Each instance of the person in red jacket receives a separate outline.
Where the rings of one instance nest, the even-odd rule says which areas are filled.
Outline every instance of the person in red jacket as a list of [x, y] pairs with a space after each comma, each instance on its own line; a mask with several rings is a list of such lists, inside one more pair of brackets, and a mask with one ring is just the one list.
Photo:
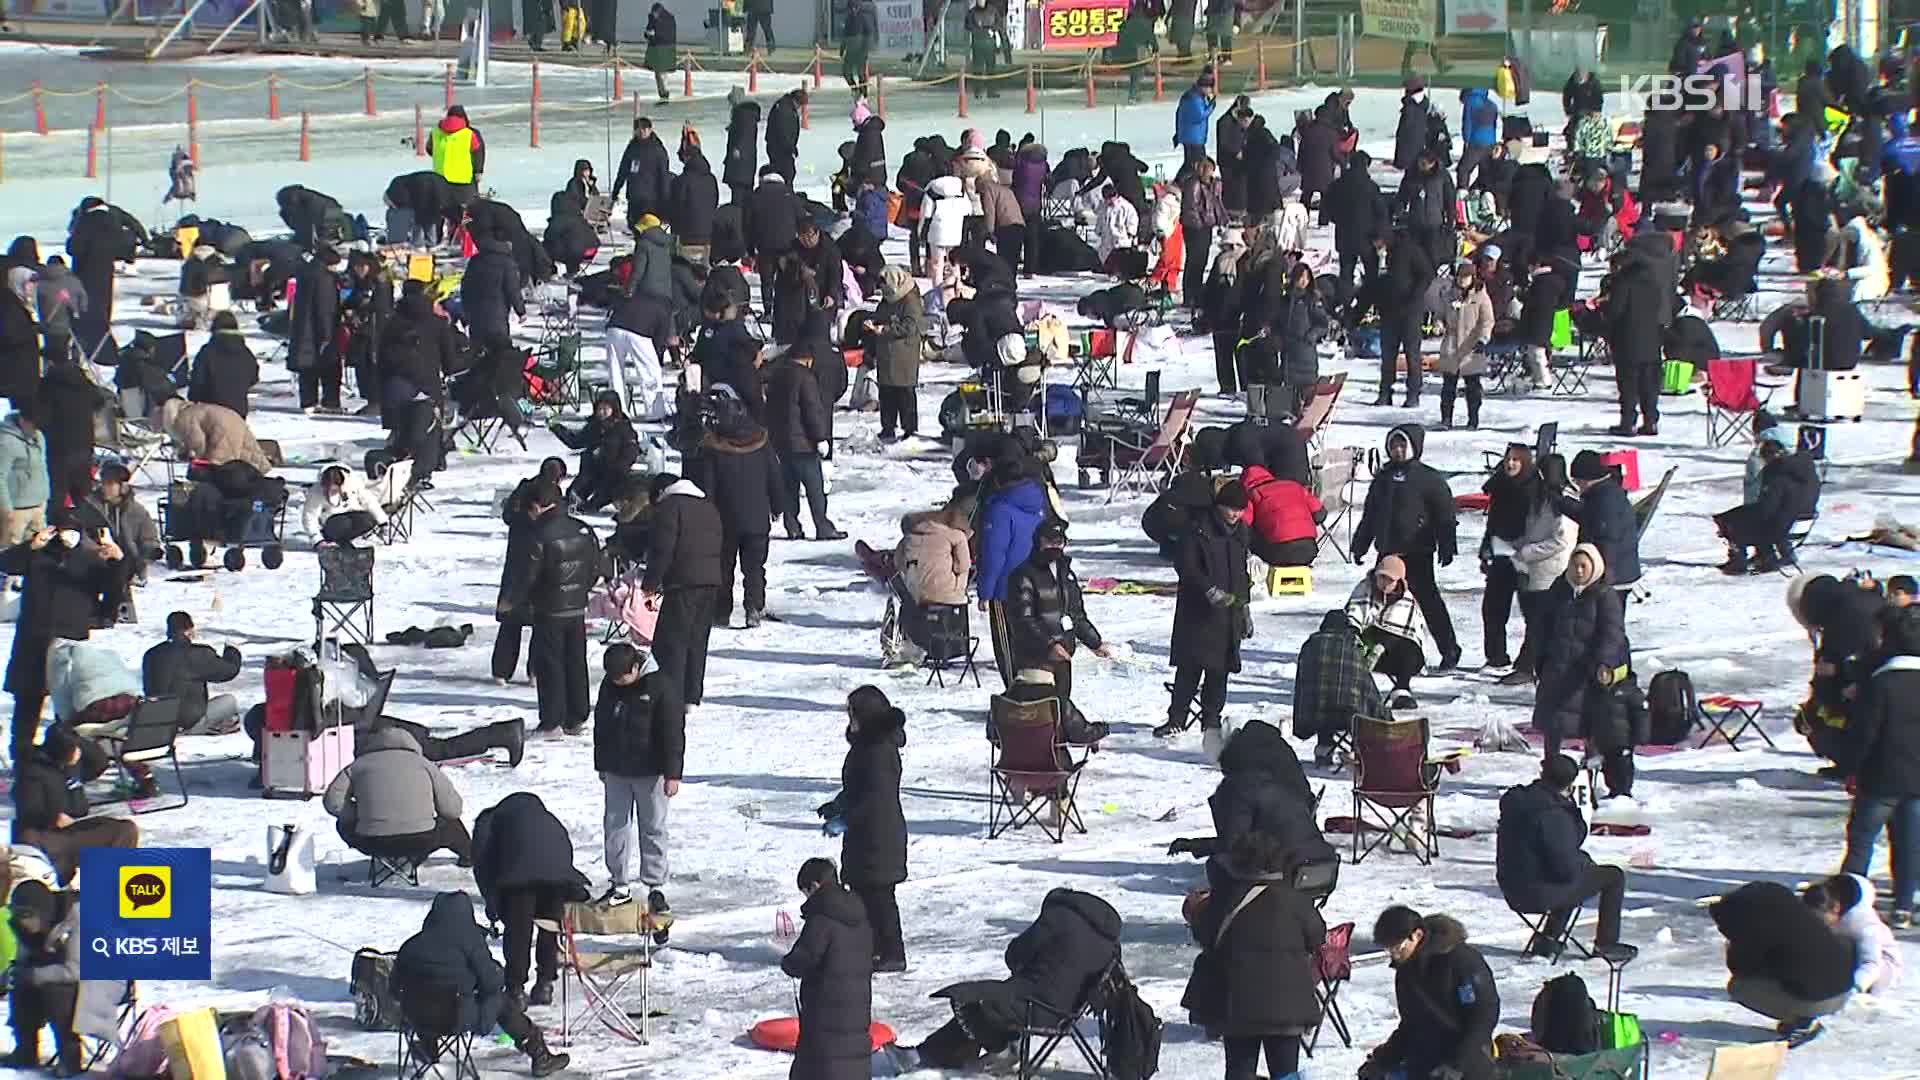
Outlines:
[[1248, 494], [1252, 520], [1249, 549], [1270, 566], [1311, 566], [1319, 548], [1317, 526], [1325, 519], [1326, 511], [1318, 498], [1299, 482], [1277, 478], [1263, 465], [1250, 465], [1243, 471], [1242, 482]]

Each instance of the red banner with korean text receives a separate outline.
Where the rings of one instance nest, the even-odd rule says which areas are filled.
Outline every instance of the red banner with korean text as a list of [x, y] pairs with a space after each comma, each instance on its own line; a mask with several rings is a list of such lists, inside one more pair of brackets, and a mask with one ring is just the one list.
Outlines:
[[1045, 50], [1085, 50], [1109, 47], [1115, 44], [1128, 10], [1125, 0], [1043, 0], [1040, 47]]

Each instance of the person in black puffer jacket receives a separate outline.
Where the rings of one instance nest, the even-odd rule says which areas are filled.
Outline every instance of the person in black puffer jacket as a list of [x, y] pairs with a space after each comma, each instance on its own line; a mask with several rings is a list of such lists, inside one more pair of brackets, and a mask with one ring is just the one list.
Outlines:
[[511, 326], [509, 314], [525, 317], [526, 310], [522, 292], [522, 275], [514, 258], [512, 242], [488, 236], [476, 240], [477, 252], [469, 261], [462, 280], [460, 296], [463, 316], [476, 345], [486, 348], [511, 346]]
[[1456, 550], [1456, 518], [1454, 500], [1444, 476], [1420, 460], [1424, 444], [1424, 429], [1418, 425], [1399, 425], [1389, 431], [1385, 445], [1388, 461], [1372, 479], [1350, 549], [1355, 563], [1362, 564], [1369, 549], [1402, 556], [1407, 565], [1407, 581], [1440, 653], [1439, 671], [1450, 670], [1458, 664], [1460, 651], [1448, 611], [1435, 583], [1435, 559], [1441, 567], [1452, 563]]
[[1250, 587], [1248, 569], [1247, 493], [1236, 479], [1214, 495], [1212, 512], [1194, 516], [1174, 555], [1178, 584], [1169, 656], [1175, 670], [1167, 721], [1155, 729], [1155, 736], [1164, 738], [1184, 729], [1189, 722], [1191, 706], [1198, 692], [1204, 749], [1215, 757], [1224, 738], [1220, 730], [1229, 676], [1241, 669], [1240, 645], [1248, 626], [1245, 607]]
[[595, 397], [593, 416], [578, 430], [569, 430], [556, 423], [549, 428], [561, 442], [581, 454], [577, 474], [566, 494], [573, 504], [589, 512], [601, 510], [619, 497], [640, 454], [639, 439], [631, 421], [624, 415], [619, 396], [611, 391], [602, 391]]
[[1302, 1033], [1317, 1028], [1322, 1006], [1313, 991], [1315, 954], [1327, 937], [1324, 921], [1311, 900], [1288, 884], [1291, 872], [1284, 849], [1271, 837], [1257, 832], [1242, 835], [1226, 854], [1232, 872], [1204, 900], [1189, 921], [1192, 934], [1201, 951], [1182, 999], [1194, 1022], [1212, 1036], [1223, 1037], [1227, 1077], [1253, 1076], [1263, 1049], [1269, 1074], [1277, 1078], [1297, 1075]]
[[88, 641], [99, 596], [116, 581], [114, 563], [124, 556], [115, 544], [100, 545], [83, 536], [77, 547], [70, 547], [65, 536], [48, 528], [0, 552], [0, 574], [25, 578], [4, 685], [15, 700], [12, 728], [11, 762], [24, 762], [32, 752], [48, 694], [47, 659], [54, 640]]
[[[783, 474], [780, 509], [787, 539], [803, 539], [799, 515], [800, 492], [804, 491], [818, 540], [844, 539], [845, 535], [830, 521], [819, 446], [832, 443], [832, 417], [814, 370], [820, 349], [811, 341], [802, 341], [789, 348], [785, 356], [765, 370], [766, 425], [773, 447], [780, 457]], [[828, 355], [824, 360], [839, 363]]]
[[[1781, 444], [1763, 439], [1758, 448], [1764, 464], [1760, 477], [1760, 496], [1754, 503], [1740, 505], [1714, 515], [1715, 526], [1729, 547], [1728, 559], [1720, 568], [1724, 574], [1770, 573], [1795, 563], [1794, 546], [1789, 534], [1795, 523], [1816, 516], [1821, 485], [1816, 461], [1807, 451], [1789, 452]], [[1749, 564], [1747, 550], [1751, 546], [1755, 551], [1755, 559]]]
[[837, 824], [843, 830], [841, 872], [844, 883], [863, 902], [873, 934], [874, 971], [893, 973], [905, 971], [905, 949], [894, 888], [907, 878], [907, 831], [899, 794], [902, 772], [901, 749], [906, 744], [904, 714], [875, 686], [861, 686], [848, 695], [846, 736], [850, 747], [843, 762], [841, 792], [817, 809], [830, 835]]
[[1584, 449], [1576, 454], [1570, 468], [1570, 477], [1581, 492], [1577, 498], [1558, 496], [1561, 512], [1579, 522], [1579, 542], [1597, 547], [1614, 589], [1628, 592], [1641, 577], [1638, 516], [1616, 473], [1604, 463], [1599, 453]]
[[1851, 997], [1855, 951], [1853, 943], [1840, 935], [1786, 886], [1775, 882], [1754, 882], [1739, 887], [1709, 906], [1709, 914], [1725, 938], [1729, 997], [1747, 1008], [1780, 1022], [1777, 1029], [1792, 1046], [1818, 1033], [1818, 1018], [1839, 1011]]
[[281, 188], [276, 194], [280, 218], [292, 231], [295, 242], [310, 251], [316, 252], [333, 243], [343, 243], [348, 237], [340, 234], [339, 225], [347, 219], [340, 203], [331, 196], [296, 184]]
[[1047, 893], [1035, 922], [1008, 943], [1004, 957], [1011, 976], [1003, 980], [977, 980], [951, 984], [933, 995], [948, 999], [956, 1016], [921, 1042], [917, 1055], [921, 1068], [960, 1069], [974, 1064], [982, 1054], [997, 1054], [1018, 1039], [1027, 1013], [1026, 1002], [1031, 999], [1065, 1015], [1073, 1015], [1120, 956], [1121, 918], [1112, 906], [1096, 895], [1067, 888], [1056, 888]]
[[445, 405], [445, 383], [459, 368], [460, 354], [451, 323], [437, 313], [426, 283], [410, 280], [403, 288], [394, 316], [388, 321], [379, 347], [381, 419], [393, 431], [388, 444], [397, 459], [411, 459], [413, 483], [425, 482], [443, 465], [444, 447], [441, 437], [441, 413]]
[[497, 609], [503, 623], [512, 612], [526, 611], [533, 626], [532, 662], [538, 693], [539, 731], [577, 733], [589, 717], [585, 635], [585, 613], [590, 592], [601, 576], [601, 553], [594, 531], [564, 510], [557, 485], [543, 479], [527, 497], [532, 524], [519, 562], [505, 571], [512, 588], [505, 588]]
[[612, 884], [602, 901], [615, 904], [628, 902], [630, 851], [637, 846], [639, 881], [649, 889], [649, 909], [657, 913], [671, 910], [662, 890], [668, 878], [667, 833], [669, 801], [678, 794], [685, 763], [685, 710], [672, 683], [657, 670], [643, 671], [641, 659], [633, 645], [619, 643], [609, 646], [602, 659], [605, 672], [594, 714], [593, 760], [604, 787], [603, 833], [605, 843], [604, 856]]
[[[1873, 621], [1879, 644], [1871, 661], [1875, 667], [1854, 708], [1856, 736], [1860, 750], [1857, 784], [1847, 828], [1847, 851], [1841, 872], [1867, 877], [1880, 832], [1892, 822], [1913, 822], [1920, 798], [1920, 718], [1915, 709], [1920, 700], [1920, 608], [1884, 608]], [[1916, 896], [1912, 869], [1920, 855], [1920, 836], [1903, 824], [1890, 829], [1892, 851], [1907, 873], [1895, 875], [1891, 925], [1898, 930], [1910, 928]]]
[[585, 217], [585, 208], [578, 197], [567, 191], [553, 193], [550, 203], [550, 216], [543, 232], [543, 245], [549, 257], [571, 277], [577, 275], [598, 254], [599, 236]]
[[1170, 852], [1210, 857], [1206, 869], [1210, 888], [1226, 889], [1232, 877], [1231, 853], [1246, 835], [1261, 834], [1275, 846], [1276, 867], [1290, 876], [1305, 865], [1335, 862], [1337, 854], [1324, 838], [1315, 819], [1315, 803], [1303, 770], [1284, 734], [1272, 724], [1253, 722], [1242, 727], [1225, 745], [1218, 760], [1223, 777], [1208, 801], [1216, 832], [1213, 840], [1178, 840]]
[[457, 995], [460, 1030], [484, 1036], [499, 1027], [530, 1060], [532, 1075], [541, 1078], [568, 1066], [569, 1055], [551, 1053], [538, 1026], [526, 1016], [525, 1003], [507, 992], [503, 968], [492, 956], [485, 931], [474, 920], [471, 898], [463, 890], [437, 894], [419, 931], [404, 941], [394, 958], [389, 990], [403, 1003], [417, 992], [424, 994], [453, 992]]
[[1391, 391], [1396, 380], [1402, 353], [1407, 357], [1405, 408], [1418, 408], [1424, 372], [1421, 366], [1422, 326], [1437, 268], [1427, 249], [1413, 233], [1404, 230], [1393, 234], [1390, 249], [1386, 232], [1375, 236], [1376, 249], [1387, 252], [1387, 265], [1383, 275], [1375, 279], [1378, 286], [1377, 305], [1381, 314], [1380, 374], [1375, 406], [1391, 405]]
[[1626, 883], [1625, 872], [1618, 866], [1599, 866], [1582, 848], [1589, 829], [1572, 792], [1582, 770], [1571, 757], [1555, 753], [1544, 760], [1539, 780], [1510, 788], [1501, 796], [1496, 851], [1496, 875], [1503, 899], [1516, 913], [1547, 916], [1542, 933], [1531, 938], [1526, 949], [1530, 955], [1555, 958], [1557, 939], [1582, 903], [1598, 894], [1599, 921], [1595, 948], [1631, 958], [1633, 953], [1617, 950]]
[[1462, 1080], [1491, 1080], [1496, 1075], [1491, 1053], [1493, 1030], [1500, 1016], [1500, 998], [1491, 971], [1478, 949], [1466, 943], [1466, 929], [1453, 917], [1441, 914], [1423, 916], [1408, 907], [1395, 906], [1382, 911], [1373, 930], [1374, 945], [1386, 951], [1393, 967], [1399, 1023], [1387, 1041], [1372, 1051], [1358, 1070], [1359, 1080], [1387, 1080], [1391, 1077], [1453, 1077]]
[[63, 723], [49, 727], [39, 745], [16, 759], [16, 776], [12, 793], [15, 808], [11, 834], [14, 844], [35, 846], [44, 851], [64, 881], [71, 881], [78, 871], [82, 850], [98, 847], [138, 847], [138, 834], [136, 823], [125, 818], [91, 814], [85, 784], [103, 775], [112, 762], [94, 741], [82, 738]]
[[[514, 575], [525, 572], [529, 566], [527, 556], [537, 519], [532, 513], [531, 499], [542, 483], [552, 484], [556, 493], [567, 472], [565, 460], [551, 456], [543, 461], [536, 475], [522, 479], [502, 505], [502, 519], [507, 528], [507, 544], [497, 602], [498, 631], [491, 657], [491, 673], [502, 686], [510, 681], [519, 663], [522, 632], [532, 621], [530, 605], [515, 599], [527, 595]], [[534, 673], [530, 656], [527, 674], [530, 680]]]
[[872, 978], [875, 967], [875, 937], [860, 898], [841, 884], [831, 859], [813, 858], [803, 863], [796, 877], [797, 888], [807, 898], [800, 908], [805, 927], [781, 963], [782, 972], [799, 981], [798, 999], [801, 1029], [789, 1080], [862, 1080], [872, 1074]]
[[553, 263], [528, 229], [518, 211], [507, 203], [486, 199], [475, 199], [467, 208], [470, 234], [479, 242], [491, 238], [506, 242], [510, 247], [513, 258], [522, 280], [537, 284], [551, 278], [554, 268]]
[[1630, 795], [1633, 778], [1633, 731], [1620, 729], [1616, 698], [1631, 681], [1631, 654], [1624, 624], [1623, 598], [1612, 586], [1598, 548], [1582, 543], [1571, 554], [1566, 572], [1549, 589], [1539, 608], [1535, 699], [1531, 725], [1544, 736], [1547, 756], [1558, 754], [1563, 739], [1586, 737], [1590, 754], [1603, 755], [1608, 797]]
[[[588, 900], [587, 879], [574, 865], [573, 844], [564, 824], [532, 792], [515, 792], [478, 815], [473, 831], [472, 868], [475, 881], [484, 899], [489, 921], [504, 924], [505, 984], [507, 994], [525, 1005], [550, 1005], [558, 967], [558, 940], [555, 934], [539, 930], [536, 946], [534, 918], [562, 920], [566, 903]], [[535, 987], [524, 998], [527, 975], [537, 965]]]
[[718, 183], [697, 141], [684, 141], [679, 153], [683, 171], [673, 179], [664, 219], [670, 224], [683, 254], [697, 248], [700, 256], [695, 262], [708, 263], [718, 205]]
[[767, 113], [765, 138], [768, 166], [773, 168], [784, 177], [789, 186], [793, 184], [797, 175], [798, 144], [801, 130], [801, 109], [808, 99], [808, 88], [804, 85], [779, 97]]
[[710, 430], [702, 437], [699, 452], [686, 462], [689, 478], [708, 494], [718, 510], [721, 523], [722, 579], [715, 597], [713, 621], [721, 626], [730, 623], [735, 565], [743, 578], [743, 602], [746, 628], [761, 626], [766, 607], [766, 565], [773, 512], [782, 503], [780, 463], [769, 443], [768, 433], [741, 410], [726, 430]]
[[1616, 256], [1604, 302], [1605, 331], [1615, 370], [1621, 420], [1609, 433], [1621, 437], [1656, 435], [1659, 416], [1661, 341], [1663, 327], [1670, 321], [1673, 292], [1671, 281], [1662, 293], [1662, 262], [1670, 272], [1671, 262], [1645, 253], [1641, 248], [1630, 246]]
[[1356, 149], [1349, 157], [1348, 167], [1332, 183], [1321, 202], [1321, 221], [1334, 224], [1335, 247], [1339, 257], [1339, 278], [1342, 288], [1341, 303], [1351, 300], [1356, 288], [1353, 276], [1356, 265], [1362, 270], [1361, 282], [1372, 281], [1379, 273], [1379, 259], [1373, 239], [1391, 226], [1386, 197], [1369, 172], [1373, 160], [1365, 151]]
[[720, 511], [695, 482], [665, 472], [650, 480], [649, 495], [653, 510], [649, 553], [641, 589], [661, 599], [653, 656], [663, 672], [676, 684], [682, 701], [691, 709], [703, 701], [708, 641], [718, 604], [717, 593], [725, 578], [723, 550], [725, 528]]
[[1183, 538], [1194, 526], [1195, 521], [1212, 512], [1215, 486], [1212, 476], [1199, 472], [1182, 472], [1156, 497], [1142, 514], [1141, 530], [1158, 545], [1160, 557], [1170, 562], [1175, 558]]
[[1077, 645], [1083, 645], [1103, 657], [1111, 654], [1100, 634], [1086, 614], [1080, 585], [1065, 551], [1067, 536], [1065, 522], [1051, 520], [1043, 522], [1035, 532], [1033, 554], [1009, 574], [1007, 584], [1007, 607], [1014, 669], [1049, 668], [1062, 697], [1072, 698], [1072, 655]]
[[232, 311], [217, 313], [211, 323], [212, 335], [192, 362], [188, 393], [189, 399], [195, 402], [223, 405], [244, 419], [249, 415], [251, 389], [257, 384], [259, 373], [258, 362], [249, 348]]
[[730, 188], [732, 203], [745, 207], [757, 176], [764, 177], [767, 173], [758, 167], [759, 135], [761, 108], [757, 103], [747, 99], [742, 88], [736, 87], [728, 92], [729, 118], [726, 130], [726, 146], [721, 180]]
[[[429, 243], [437, 245], [458, 225], [463, 208], [452, 186], [438, 174], [429, 169], [395, 177], [387, 187], [384, 198], [388, 207], [412, 209], [416, 226]], [[390, 237], [388, 243], [400, 243], [408, 238]]]
[[642, 116], [633, 120], [633, 132], [617, 168], [611, 193], [611, 198], [617, 202], [624, 188], [628, 199], [626, 219], [630, 229], [643, 216], [650, 214], [661, 216], [670, 192], [672, 180], [667, 150], [655, 132], [650, 118]]

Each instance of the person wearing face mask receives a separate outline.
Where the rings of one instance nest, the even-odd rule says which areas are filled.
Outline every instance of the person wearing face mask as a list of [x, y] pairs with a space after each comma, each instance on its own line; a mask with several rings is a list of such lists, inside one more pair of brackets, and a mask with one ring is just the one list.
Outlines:
[[850, 694], [846, 703], [848, 749], [842, 767], [842, 790], [816, 810], [828, 835], [842, 835], [841, 875], [845, 885], [863, 904], [872, 934], [872, 971], [897, 974], [907, 968], [895, 888], [907, 878], [907, 829], [899, 793], [902, 772], [901, 751], [905, 744], [905, 717], [876, 686], [861, 686]]
[[1185, 728], [1195, 694], [1199, 693], [1203, 748], [1210, 759], [1217, 758], [1224, 744], [1222, 721], [1229, 675], [1240, 670], [1240, 641], [1251, 632], [1246, 607], [1249, 593], [1247, 513], [1248, 495], [1238, 480], [1230, 482], [1215, 495], [1212, 514], [1197, 515], [1191, 528], [1182, 534], [1174, 561], [1179, 581], [1169, 655], [1175, 670], [1167, 722], [1154, 730], [1157, 737], [1168, 737]]
[[1357, 585], [1345, 608], [1348, 623], [1359, 636], [1370, 670], [1390, 677], [1393, 690], [1389, 704], [1402, 710], [1418, 707], [1410, 689], [1411, 680], [1425, 665], [1424, 647], [1427, 629], [1421, 610], [1408, 589], [1406, 563], [1400, 556], [1382, 556], [1372, 572]]
[[1500, 1016], [1500, 996], [1491, 971], [1480, 951], [1468, 943], [1466, 930], [1458, 920], [1443, 914], [1422, 915], [1409, 907], [1395, 905], [1380, 913], [1373, 931], [1374, 944], [1386, 952], [1393, 967], [1399, 1022], [1387, 1041], [1372, 1050], [1357, 1072], [1360, 1080], [1490, 1080], [1496, 1074], [1491, 1052], [1493, 1030]]
[[1013, 666], [1017, 669], [1049, 668], [1061, 696], [1069, 698], [1072, 692], [1072, 656], [1077, 644], [1085, 646], [1104, 658], [1113, 653], [1086, 614], [1080, 585], [1066, 553], [1067, 529], [1065, 522], [1048, 519], [1035, 531], [1033, 553], [1009, 574], [1006, 589]]
[[1421, 461], [1425, 431], [1420, 425], [1408, 424], [1391, 428], [1386, 440], [1387, 462], [1375, 475], [1369, 487], [1362, 515], [1352, 540], [1352, 562], [1361, 563], [1370, 549], [1400, 557], [1408, 590], [1416, 602], [1440, 652], [1438, 670], [1447, 672], [1457, 666], [1461, 655], [1448, 610], [1436, 582], [1435, 560], [1442, 567], [1452, 564], [1456, 548], [1456, 520], [1454, 499], [1444, 475]]
[[15, 700], [12, 733], [12, 760], [17, 766], [26, 760], [34, 744], [48, 692], [47, 656], [55, 639], [88, 641], [99, 596], [112, 585], [115, 564], [124, 554], [104, 530], [98, 538], [86, 538], [79, 530], [42, 528], [23, 541], [0, 552], [0, 574], [26, 578], [15, 625], [16, 629], [4, 684]]
[[1546, 738], [1546, 755], [1558, 755], [1562, 739], [1585, 736], [1590, 752], [1604, 756], [1604, 772], [1609, 798], [1630, 795], [1634, 775], [1632, 726], [1614, 690], [1631, 682], [1630, 648], [1625, 630], [1622, 598], [1607, 579], [1605, 561], [1592, 544], [1575, 547], [1566, 571], [1545, 596], [1539, 622], [1537, 684], [1532, 724]]

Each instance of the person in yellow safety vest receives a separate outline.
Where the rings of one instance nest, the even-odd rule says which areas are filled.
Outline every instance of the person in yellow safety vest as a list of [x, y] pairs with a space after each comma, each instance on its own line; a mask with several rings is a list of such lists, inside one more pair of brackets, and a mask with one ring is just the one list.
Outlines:
[[586, 37], [587, 18], [581, 0], [560, 0], [560, 26], [563, 52], [576, 52]]
[[455, 189], [458, 204], [464, 205], [474, 197], [485, 168], [485, 143], [478, 130], [470, 125], [463, 106], [453, 105], [448, 108], [446, 115], [434, 129], [430, 138], [430, 152], [434, 171]]

